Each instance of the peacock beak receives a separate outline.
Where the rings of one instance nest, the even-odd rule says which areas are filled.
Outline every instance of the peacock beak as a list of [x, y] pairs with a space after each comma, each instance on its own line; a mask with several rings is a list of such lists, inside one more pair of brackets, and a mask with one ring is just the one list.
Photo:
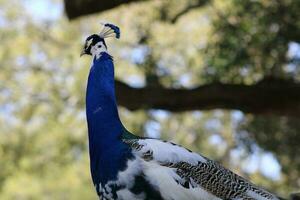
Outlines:
[[80, 58], [81, 57], [86, 54], [88, 53], [84, 50], [86, 49], [83, 49], [80, 54]]

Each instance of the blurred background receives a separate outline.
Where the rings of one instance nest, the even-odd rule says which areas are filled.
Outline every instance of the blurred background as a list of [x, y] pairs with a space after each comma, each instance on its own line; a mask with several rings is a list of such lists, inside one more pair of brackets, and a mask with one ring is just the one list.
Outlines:
[[300, 189], [300, 33], [300, 0], [150, 0], [146, 1], [90, 0], [38, 0], [0, 0], [0, 191], [0, 199], [8, 200], [73, 199], [97, 199], [90, 177], [85, 112], [85, 88], [91, 57], [79, 57], [86, 36], [100, 31], [99, 21], [109, 21], [121, 27], [121, 40], [107, 40], [109, 50], [115, 59], [118, 98], [121, 117], [127, 128], [138, 135], [167, 139], [183, 145], [218, 161], [235, 172], [276, 193], [285, 196]]

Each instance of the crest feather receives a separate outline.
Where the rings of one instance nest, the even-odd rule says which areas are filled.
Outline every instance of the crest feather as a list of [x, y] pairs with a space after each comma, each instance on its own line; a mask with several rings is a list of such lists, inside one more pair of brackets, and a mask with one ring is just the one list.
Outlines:
[[102, 30], [99, 34], [99, 36], [103, 38], [114, 37], [118, 39], [120, 38], [120, 30], [118, 26], [108, 23], [100, 23], [103, 25], [103, 29]]

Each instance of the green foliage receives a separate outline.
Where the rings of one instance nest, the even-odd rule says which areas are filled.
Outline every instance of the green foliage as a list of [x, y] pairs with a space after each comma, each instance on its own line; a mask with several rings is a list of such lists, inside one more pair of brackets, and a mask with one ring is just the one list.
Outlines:
[[300, 174], [300, 169], [299, 148], [298, 148], [300, 139], [299, 130], [300, 128], [299, 119], [295, 118], [270, 116], [270, 117], [259, 117], [248, 116], [240, 125], [240, 130], [247, 130], [247, 134], [242, 136], [241, 140], [250, 150], [254, 142], [258, 143], [261, 147], [267, 150], [274, 152], [282, 165], [282, 170], [284, 174], [283, 178], [286, 182], [287, 189], [284, 187], [285, 190], [290, 190], [290, 188], [297, 188], [298, 186], [297, 182], [299, 178]]
[[214, 11], [215, 15], [213, 21], [214, 30], [211, 37], [211, 41], [207, 49], [208, 56], [207, 63], [207, 69], [205, 75], [210, 77], [216, 80], [220, 80], [226, 82], [242, 82], [251, 83], [256, 82], [265, 77], [272, 76], [272, 77], [281, 78], [299, 79], [299, 72], [287, 73], [286, 66], [291, 63], [291, 59], [286, 56], [288, 48], [290, 42], [300, 40], [299, 30], [300, 26], [298, 22], [300, 18], [299, 10], [300, 8], [300, 2], [288, 0], [280, 1], [271, 1], [267, 0], [259, 1], [235, 0], [230, 0], [226, 6], [215, 3]]
[[[85, 36], [99, 31], [99, 19], [104, 19], [120, 25], [122, 33], [120, 41], [108, 42], [109, 50], [114, 56], [117, 78], [130, 84], [149, 85], [161, 84], [170, 87], [191, 87], [214, 80], [238, 83], [243, 82], [250, 84], [260, 80], [264, 76], [271, 76], [299, 79], [299, 71], [286, 72], [286, 66], [292, 62], [286, 56], [289, 42], [299, 41], [299, 4], [297, 0], [281, 1], [247, 1], [237, 0], [225, 1], [217, 0], [204, 7], [194, 9], [177, 20], [175, 24], [170, 23], [171, 19], [194, 0], [167, 1], [147, 1], [142, 3], [123, 6], [101, 14], [70, 22], [63, 16], [52, 19], [41, 19], [28, 10], [25, 2], [20, 3], [16, 0], [0, 1], [0, 34], [1, 40], [0, 58], [0, 199], [95, 199], [96, 195], [90, 179], [84, 102], [85, 88], [90, 62], [89, 57], [79, 59], [79, 55]], [[127, 129], [139, 135], [155, 134], [165, 139], [171, 140], [219, 161], [231, 169], [272, 190], [285, 194], [299, 187], [299, 168], [300, 164], [297, 154], [299, 119], [281, 118], [266, 118], [219, 110], [208, 112], [189, 112], [176, 114], [160, 111], [141, 111], [131, 112], [124, 108], [120, 108], [121, 117]], [[276, 155], [282, 167], [281, 178], [275, 181], [264, 175], [259, 168], [251, 171], [245, 169], [253, 152], [248, 151], [253, 144], [260, 146], [260, 154], [270, 151]], [[144, 51], [142, 58], [134, 56], [136, 51]], [[59, 5], [63, 2], [51, 1], [51, 4]], [[252, 142], [245, 145], [245, 141]]]

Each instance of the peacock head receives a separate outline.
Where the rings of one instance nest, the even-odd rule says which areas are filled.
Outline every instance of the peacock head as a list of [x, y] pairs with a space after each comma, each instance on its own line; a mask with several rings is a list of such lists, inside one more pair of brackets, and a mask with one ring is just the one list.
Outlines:
[[107, 23], [101, 25], [103, 25], [102, 31], [98, 34], [95, 34], [91, 35], [86, 39], [84, 47], [80, 55], [88, 55], [97, 56], [101, 54], [103, 52], [107, 52], [107, 46], [104, 39], [110, 37], [114, 37], [118, 39], [120, 38], [120, 31], [119, 27], [115, 26], [115, 25]]
[[96, 34], [92, 34], [94, 35], [91, 35], [86, 39], [84, 47], [81, 53], [81, 56], [86, 54], [87, 55], [94, 55], [102, 53], [100, 52], [105, 52], [107, 51], [107, 47], [104, 39], [98, 35]]

